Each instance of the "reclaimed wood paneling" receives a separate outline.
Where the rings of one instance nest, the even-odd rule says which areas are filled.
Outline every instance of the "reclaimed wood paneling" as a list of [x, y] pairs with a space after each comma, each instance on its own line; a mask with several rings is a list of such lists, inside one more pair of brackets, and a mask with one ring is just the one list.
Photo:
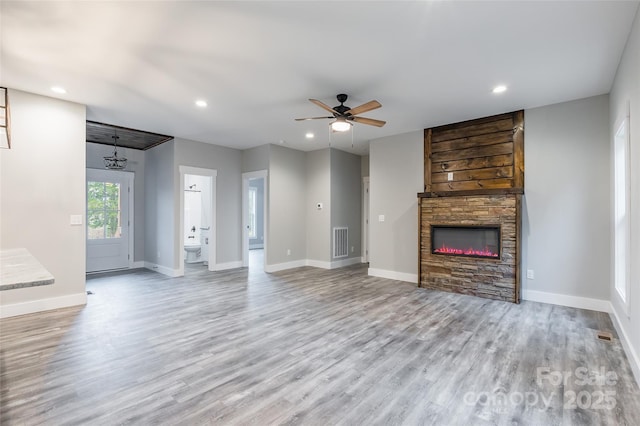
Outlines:
[[427, 192], [431, 191], [431, 182], [432, 172], [431, 168], [432, 164], [431, 157], [431, 129], [425, 129], [424, 136], [424, 155], [425, 159], [424, 168], [424, 191]]
[[[484, 118], [425, 129], [425, 192], [444, 192], [449, 191], [453, 194], [458, 191], [524, 188], [524, 111], [518, 111]], [[466, 173], [454, 173], [464, 171]]]

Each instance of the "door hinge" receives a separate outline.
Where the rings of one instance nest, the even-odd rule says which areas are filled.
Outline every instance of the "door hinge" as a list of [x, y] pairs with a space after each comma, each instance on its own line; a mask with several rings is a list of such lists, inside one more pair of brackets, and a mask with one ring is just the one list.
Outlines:
[[130, 187], [128, 187], [128, 193], [130, 193]]
[[130, 259], [130, 254], [128, 254], [128, 259]]

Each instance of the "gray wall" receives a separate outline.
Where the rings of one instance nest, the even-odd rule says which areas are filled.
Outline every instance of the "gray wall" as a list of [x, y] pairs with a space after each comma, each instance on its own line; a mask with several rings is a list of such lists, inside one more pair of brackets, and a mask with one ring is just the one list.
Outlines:
[[361, 177], [368, 177], [370, 173], [370, 168], [369, 166], [370, 156], [368, 155], [361, 157]]
[[[242, 224], [241, 185], [242, 151], [216, 145], [175, 138], [175, 161], [172, 169], [174, 177], [173, 184], [176, 195], [181, 189], [179, 179], [179, 166], [190, 166], [217, 170], [216, 200], [215, 204], [216, 214], [216, 245], [216, 263], [241, 262], [242, 258], [241, 231]], [[180, 233], [179, 224], [180, 206], [177, 202], [173, 208], [176, 221], [174, 228], [174, 238], [178, 241]], [[174, 268], [178, 267], [182, 258], [179, 248], [176, 248], [174, 255]]]
[[[404, 276], [406, 280], [417, 281], [418, 259], [417, 251], [418, 241], [418, 226], [417, 193], [422, 192], [424, 186], [423, 167], [423, 131], [417, 131], [374, 140], [370, 144], [370, 266], [372, 270], [389, 271]], [[379, 222], [379, 215], [385, 215], [385, 222]]]
[[[609, 247], [610, 236], [609, 223], [609, 178], [608, 95], [537, 108], [525, 111], [525, 194], [523, 202], [522, 263], [523, 275], [522, 290], [525, 298], [527, 290], [539, 291], [606, 300], [610, 297], [608, 285], [610, 268]], [[535, 280], [526, 280], [526, 269], [534, 269]]]
[[[613, 270], [609, 278], [610, 284], [609, 292], [616, 317], [628, 339], [631, 349], [628, 353], [635, 368], [636, 379], [640, 382], [640, 326], [640, 269], [640, 213], [640, 135], [640, 9], [636, 14], [635, 20], [614, 81], [610, 96], [610, 124], [608, 137], [612, 144], [616, 121], [630, 112], [631, 178], [631, 254], [631, 279], [628, 309], [626, 313], [614, 287]], [[611, 258], [613, 261], [613, 239], [610, 244], [611, 250]], [[610, 204], [613, 206], [613, 197]]]
[[[331, 214], [333, 207], [331, 196], [331, 181], [330, 148], [306, 153], [307, 195], [305, 203], [307, 219], [306, 227], [307, 229], [306, 236], [307, 258], [311, 260], [326, 262], [331, 262]], [[323, 203], [322, 211], [317, 209], [317, 203]]]
[[[8, 94], [11, 110], [11, 149], [0, 149], [0, 249], [25, 248], [56, 278], [53, 285], [3, 291], [0, 300], [3, 316], [86, 303], [85, 282], [85, 226], [70, 226], [70, 215], [80, 215], [86, 221], [85, 188], [86, 183], [85, 156], [85, 106], [78, 104], [10, 89]], [[18, 312], [6, 306], [16, 304]]]
[[145, 261], [171, 269], [175, 269], [174, 255], [175, 235], [174, 230], [179, 226], [176, 222], [175, 207], [178, 201], [174, 186], [174, 157], [175, 141], [170, 141], [145, 151], [145, 179], [144, 194], [145, 206], [144, 239]]
[[[145, 257], [144, 239], [145, 231], [145, 196], [144, 192], [145, 172], [145, 151], [118, 147], [118, 154], [123, 156], [128, 159], [125, 171], [133, 172], [135, 176], [134, 181], [134, 215], [133, 219], [134, 235], [134, 248], [133, 257], [134, 261], [144, 261]], [[109, 156], [113, 154], [113, 146], [91, 143], [86, 143], [86, 167], [96, 169], [104, 169], [104, 157]]]
[[[306, 168], [305, 153], [303, 152], [271, 144], [269, 160], [269, 180], [268, 247], [266, 264], [271, 265], [306, 259], [306, 198]], [[291, 250], [291, 254], [287, 255], [287, 249]]]
[[270, 145], [262, 145], [260, 146], [242, 151], [242, 171], [243, 173], [255, 171], [268, 170], [269, 166], [269, 155]]
[[264, 184], [265, 178], [259, 178], [249, 180], [249, 186], [256, 189], [256, 238], [251, 239], [249, 240], [250, 248], [263, 248], [264, 240]]
[[335, 149], [331, 149], [330, 168], [331, 190], [331, 223], [329, 231], [332, 239], [332, 228], [344, 226], [348, 227], [349, 249], [349, 257], [361, 257], [362, 201], [362, 184], [361, 169], [362, 157]]

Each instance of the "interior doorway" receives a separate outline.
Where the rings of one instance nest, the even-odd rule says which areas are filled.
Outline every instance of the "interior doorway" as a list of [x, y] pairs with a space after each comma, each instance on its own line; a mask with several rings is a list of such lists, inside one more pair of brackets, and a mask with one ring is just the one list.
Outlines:
[[362, 223], [362, 263], [369, 263], [369, 234], [370, 210], [369, 205], [370, 201], [369, 186], [370, 186], [369, 177], [363, 177], [363, 206], [362, 210], [363, 214]]
[[243, 202], [243, 259], [242, 261], [243, 267], [264, 271], [264, 266], [266, 262], [267, 242], [267, 178], [268, 174], [266, 169], [261, 171], [243, 173], [243, 184], [242, 188], [243, 194], [242, 198]]
[[217, 170], [184, 166], [179, 166], [180, 176], [180, 208], [179, 212], [180, 222], [178, 246], [179, 256], [179, 277], [188, 272], [203, 270], [216, 271], [216, 186]]

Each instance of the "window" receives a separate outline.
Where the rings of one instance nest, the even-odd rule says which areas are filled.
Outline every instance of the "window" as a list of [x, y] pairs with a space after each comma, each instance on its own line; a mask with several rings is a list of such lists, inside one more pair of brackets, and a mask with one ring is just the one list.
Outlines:
[[120, 238], [122, 229], [121, 228], [120, 183], [89, 181], [87, 185], [87, 239], [97, 239]]
[[617, 129], [614, 138], [614, 277], [615, 287], [622, 300], [626, 305], [628, 298], [630, 237], [629, 214], [629, 197], [630, 193], [629, 174], [629, 147], [628, 118], [625, 118]]
[[249, 187], [249, 238], [253, 239], [257, 238], [256, 214], [257, 198], [257, 188], [253, 187]]

